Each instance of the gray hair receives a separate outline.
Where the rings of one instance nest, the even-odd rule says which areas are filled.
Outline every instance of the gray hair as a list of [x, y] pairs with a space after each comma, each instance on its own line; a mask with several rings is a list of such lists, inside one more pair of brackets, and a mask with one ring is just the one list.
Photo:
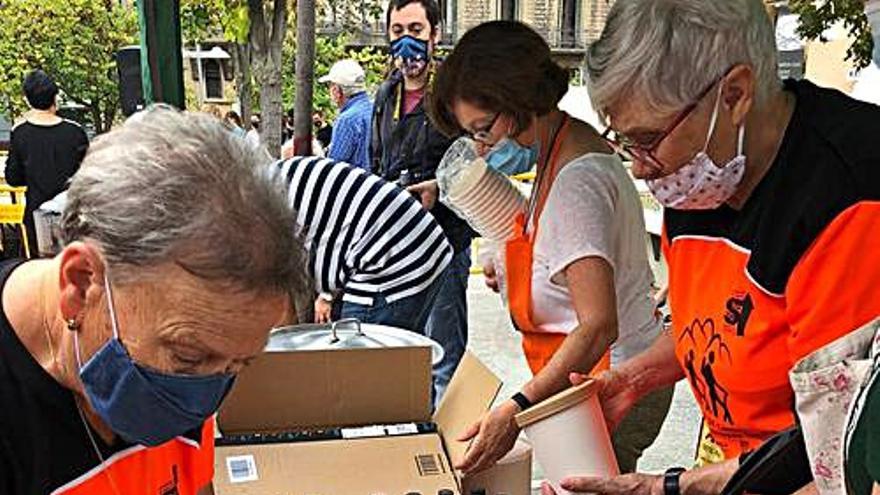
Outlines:
[[295, 232], [294, 214], [287, 205], [285, 189], [269, 169], [270, 158], [249, 148], [245, 141], [226, 130], [218, 120], [207, 115], [180, 112], [165, 106], [157, 106], [140, 113], [119, 128], [96, 139], [70, 186], [61, 229], [65, 244], [78, 240], [96, 242], [116, 278], [127, 279], [147, 275], [149, 269], [171, 261], [199, 278], [226, 283], [236, 290], [298, 294], [309, 289], [306, 250]]
[[345, 85], [337, 84], [341, 91], [343, 95], [347, 98], [358, 93], [365, 91], [365, 88], [364, 84]]
[[761, 103], [782, 86], [777, 71], [775, 36], [772, 23], [761, 0], [618, 0], [612, 8], [601, 36], [589, 49], [586, 68], [593, 107], [604, 117], [610, 107], [626, 99], [637, 96], [646, 100], [649, 111], [665, 114], [673, 113], [692, 103], [699, 93], [737, 64], [748, 64], [754, 69], [757, 81], [756, 100]]

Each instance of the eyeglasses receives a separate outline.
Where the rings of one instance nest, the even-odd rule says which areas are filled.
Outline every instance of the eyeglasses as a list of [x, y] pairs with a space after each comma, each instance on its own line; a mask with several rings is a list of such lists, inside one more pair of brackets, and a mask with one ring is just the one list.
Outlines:
[[[709, 85], [698, 95], [694, 101], [682, 110], [665, 130], [648, 144], [641, 144], [621, 134], [615, 132], [610, 126], [602, 133], [602, 137], [624, 161], [639, 161], [646, 164], [656, 172], [660, 172], [666, 168], [663, 163], [654, 153], [670, 135], [689, 117], [711, 90], [727, 76], [729, 70], [720, 78]], [[614, 138], [610, 137], [613, 132]]]
[[469, 136], [474, 140], [484, 144], [490, 145], [494, 144], [492, 137], [491, 131], [502, 114], [500, 112], [495, 114], [495, 115], [491, 120], [482, 130], [473, 132], [468, 132]]

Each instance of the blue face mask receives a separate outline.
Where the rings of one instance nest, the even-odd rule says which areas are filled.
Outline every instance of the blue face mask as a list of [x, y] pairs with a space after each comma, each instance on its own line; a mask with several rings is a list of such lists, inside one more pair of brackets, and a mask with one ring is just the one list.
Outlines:
[[390, 47], [392, 57], [396, 60], [400, 60], [402, 64], [401, 68], [408, 76], [417, 76], [426, 68], [429, 57], [428, 48], [428, 41], [416, 38], [410, 35], [406, 35], [391, 42]]
[[187, 432], [201, 427], [204, 421], [215, 413], [233, 383], [234, 376], [230, 374], [199, 376], [165, 374], [143, 367], [132, 360], [119, 338], [118, 326], [109, 281], [105, 274], [105, 287], [114, 337], [105, 344], [83, 365], [81, 361], [78, 339], [78, 331], [74, 331], [75, 349], [80, 377], [91, 405], [100, 417], [116, 433], [129, 442], [150, 446], [157, 446]]
[[528, 148], [524, 147], [511, 138], [504, 138], [495, 145], [488, 153], [485, 158], [489, 166], [501, 173], [509, 176], [521, 174], [530, 171], [537, 162], [540, 146], [538, 140]]

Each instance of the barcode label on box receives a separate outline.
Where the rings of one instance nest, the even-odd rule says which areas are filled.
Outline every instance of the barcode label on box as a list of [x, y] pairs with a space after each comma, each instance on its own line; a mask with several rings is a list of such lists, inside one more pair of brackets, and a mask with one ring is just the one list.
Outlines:
[[439, 455], [433, 454], [428, 455], [417, 455], [415, 458], [416, 463], [420, 476], [424, 477], [429, 476], [436, 476], [444, 472], [442, 462], [439, 458]]
[[389, 425], [385, 426], [388, 436], [407, 435], [415, 434], [419, 433], [417, 424], [411, 423], [407, 423], [405, 424], [401, 424]]
[[241, 456], [231, 456], [226, 458], [230, 483], [240, 483], [258, 480], [258, 476], [255, 459], [252, 455], [245, 455]]

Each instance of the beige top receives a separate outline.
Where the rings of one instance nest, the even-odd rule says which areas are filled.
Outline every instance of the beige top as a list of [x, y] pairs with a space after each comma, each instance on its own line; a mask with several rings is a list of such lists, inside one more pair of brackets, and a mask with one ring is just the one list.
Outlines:
[[598, 383], [591, 379], [580, 385], [572, 387], [553, 396], [516, 415], [515, 420], [519, 427], [523, 428], [547, 418], [570, 408], [588, 399], [598, 392]]

